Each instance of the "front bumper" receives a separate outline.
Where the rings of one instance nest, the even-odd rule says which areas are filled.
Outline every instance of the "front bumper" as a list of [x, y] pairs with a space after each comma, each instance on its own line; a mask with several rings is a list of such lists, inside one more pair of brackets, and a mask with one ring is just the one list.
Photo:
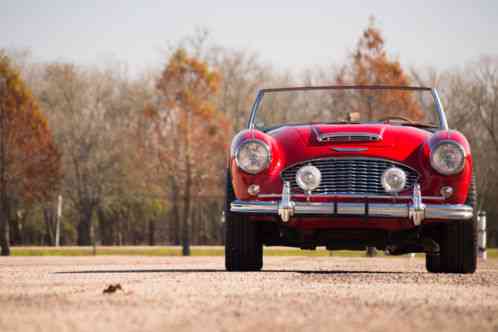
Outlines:
[[287, 182], [283, 188], [281, 201], [244, 201], [236, 200], [231, 203], [231, 212], [254, 214], [272, 214], [279, 215], [284, 223], [288, 221], [292, 215], [319, 215], [342, 216], [356, 216], [361, 217], [410, 219], [416, 227], [425, 219], [440, 220], [464, 220], [473, 218], [473, 207], [462, 204], [423, 204], [419, 184], [415, 185], [412, 197], [410, 203], [395, 203], [343, 202], [296, 202], [291, 200], [290, 187]]

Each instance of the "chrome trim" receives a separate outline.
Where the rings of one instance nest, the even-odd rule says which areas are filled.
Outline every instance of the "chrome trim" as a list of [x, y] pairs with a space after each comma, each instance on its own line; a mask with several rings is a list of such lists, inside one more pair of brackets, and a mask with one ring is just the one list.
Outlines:
[[[368, 214], [366, 214], [366, 204], [362, 203], [347, 203], [339, 202], [335, 203], [299, 202], [295, 202], [293, 215], [326, 215], [335, 216], [339, 215], [365, 217], [392, 218], [411, 219], [410, 212], [410, 203], [404, 203], [392, 204], [384, 203], [368, 203]], [[473, 218], [473, 207], [462, 204], [446, 204], [442, 205], [436, 204], [425, 204], [424, 213], [424, 219], [445, 220], [464, 220]], [[239, 213], [264, 214], [270, 214], [279, 215], [279, 201], [242, 201], [236, 200], [231, 203], [231, 211]]]
[[[438, 141], [435, 145], [430, 147], [430, 154], [429, 158], [431, 167], [440, 174], [447, 176], [452, 175], [458, 174], [459, 173], [464, 169], [465, 165], [465, 159], [467, 155], [464, 148], [458, 142], [451, 140], [440, 140], [442, 141]], [[439, 170], [434, 166], [433, 157], [434, 151], [443, 144], [451, 144], [455, 146], [459, 149], [463, 156], [461, 165], [454, 171], [449, 173], [444, 173]]]
[[416, 226], [420, 225], [425, 216], [425, 209], [426, 207], [422, 200], [420, 186], [417, 182], [413, 189], [412, 204], [409, 208], [409, 216], [410, 218], [413, 222], [415, 226]]
[[297, 213], [304, 214], [333, 214], [335, 213], [334, 208], [335, 208], [333, 204], [312, 203], [308, 203], [296, 202], [296, 211], [300, 211]]
[[368, 148], [364, 147], [356, 147], [358, 148], [352, 147], [332, 147], [331, 149], [338, 152], [363, 152], [368, 150]]
[[[404, 195], [373, 195], [351, 194], [312, 194], [310, 195], [298, 193], [293, 193], [292, 196], [298, 198], [339, 198], [362, 199], [375, 199], [398, 200], [407, 200], [412, 198], [412, 196]], [[260, 198], [279, 198], [283, 195], [279, 194], [258, 194], [257, 197]], [[444, 201], [446, 197], [440, 196], [421, 196], [425, 200], [433, 200]]]
[[369, 215], [373, 215], [379, 217], [388, 217], [403, 218], [407, 218], [409, 214], [408, 208], [408, 204], [390, 204], [369, 204]]
[[366, 205], [362, 203], [344, 203], [340, 204], [337, 204], [336, 210], [337, 209], [336, 213], [340, 215], [365, 215], [366, 211]]
[[251, 109], [251, 111], [248, 124], [248, 129], [255, 129], [255, 125], [254, 120], [261, 101], [264, 94], [264, 92], [263, 90], [259, 90], [257, 93], [255, 101]]
[[450, 204], [446, 205], [431, 205], [425, 208], [425, 219], [451, 219], [456, 220], [467, 219], [471, 219], [473, 216], [473, 208], [470, 206], [458, 204]]
[[254, 120], [263, 96], [266, 91], [270, 92], [274, 91], [313, 90], [328, 89], [332, 90], [351, 89], [389, 89], [412, 90], [423, 90], [430, 91], [434, 99], [436, 111], [439, 117], [439, 125], [441, 130], [448, 130], [448, 125], [443, 106], [439, 96], [438, 91], [434, 88], [418, 87], [396, 86], [315, 86], [313, 87], [298, 87], [292, 88], [270, 89], [262, 89], [258, 91], [253, 105], [251, 109], [249, 120], [247, 125], [248, 129], [254, 129], [255, 125]]
[[233, 212], [252, 213], [267, 213], [278, 214], [278, 203], [274, 201], [240, 201], [236, 200], [236, 201], [231, 202], [231, 206], [230, 210]]
[[294, 215], [295, 205], [295, 204], [291, 199], [291, 195], [290, 184], [289, 182], [285, 182], [283, 187], [282, 194], [282, 198], [278, 205], [278, 213], [281, 218], [283, 222], [288, 222], [290, 218], [290, 217]]
[[341, 132], [325, 133], [321, 133], [317, 130], [314, 130], [316, 137], [319, 142], [336, 142], [334, 139], [339, 139], [337, 142], [366, 142], [379, 141], [383, 139], [381, 135], [365, 132]]
[[433, 88], [431, 88], [431, 93], [435, 102], [436, 110], [439, 116], [439, 122], [441, 131], [442, 130], [448, 130], [448, 126], [446, 117], [442, 103], [438, 93], [437, 89]]
[[230, 211], [239, 213], [272, 214], [279, 215], [283, 222], [288, 222], [293, 215], [305, 215], [309, 214], [337, 216], [377, 217], [409, 219], [415, 226], [419, 226], [424, 219], [449, 220], [460, 220], [471, 219], [473, 216], [473, 207], [462, 204], [424, 204], [419, 183], [415, 184], [411, 198], [411, 202], [401, 203], [394, 203], [348, 202], [294, 202], [291, 195], [289, 182], [285, 182], [282, 191], [282, 199], [279, 201], [243, 201], [237, 200], [231, 203]]
[[[259, 139], [248, 139], [241, 142], [234, 152], [234, 159], [237, 167], [243, 171], [247, 173], [252, 175], [257, 174], [267, 169], [271, 163], [272, 157], [272, 152], [269, 145], [267, 144], [263, 141]], [[243, 146], [252, 142], [257, 142], [257, 143], [262, 145], [266, 150], [268, 154], [268, 157], [263, 168], [256, 172], [250, 172], [244, 169], [240, 166], [238, 158], [239, 154], [240, 151]]]

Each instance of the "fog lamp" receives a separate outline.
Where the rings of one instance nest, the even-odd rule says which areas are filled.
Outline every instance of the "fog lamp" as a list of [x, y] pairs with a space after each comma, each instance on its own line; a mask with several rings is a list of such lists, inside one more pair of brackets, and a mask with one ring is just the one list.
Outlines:
[[315, 189], [320, 185], [321, 179], [321, 174], [320, 170], [316, 167], [312, 165], [308, 165], [303, 167], [302, 167], [297, 171], [296, 176], [296, 181], [299, 187], [304, 191], [308, 193]]
[[391, 167], [384, 171], [381, 177], [381, 183], [385, 191], [389, 193], [395, 193], [399, 192], [403, 190], [406, 184], [406, 173], [402, 169], [395, 167]]

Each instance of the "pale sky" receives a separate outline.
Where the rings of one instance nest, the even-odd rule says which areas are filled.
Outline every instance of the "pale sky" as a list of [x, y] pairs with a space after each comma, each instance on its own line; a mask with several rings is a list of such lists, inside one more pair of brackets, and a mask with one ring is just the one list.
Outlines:
[[212, 39], [217, 43], [228, 48], [245, 49], [259, 53], [261, 59], [279, 68], [297, 71], [313, 65], [340, 63], [354, 47], [362, 31], [368, 24], [369, 15], [374, 15], [385, 36], [389, 53], [398, 57], [404, 66], [432, 66], [442, 69], [463, 65], [482, 54], [498, 54], [498, 0], [464, 1], [460, 0], [360, 1], [354, 0], [330, 1], [260, 1], [210, 0], [206, 1], [112, 0], [0, 0], [0, 48], [29, 48], [38, 61], [72, 61], [83, 64], [95, 64], [111, 60], [127, 63], [132, 71], [162, 64], [161, 50], [166, 49], [166, 45], [193, 33], [197, 26], [210, 29]]

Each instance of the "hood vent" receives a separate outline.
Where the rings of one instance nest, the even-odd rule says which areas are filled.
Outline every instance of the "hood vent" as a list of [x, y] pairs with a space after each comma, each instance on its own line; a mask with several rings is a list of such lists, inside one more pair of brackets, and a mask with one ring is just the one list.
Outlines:
[[374, 142], [382, 140], [381, 136], [377, 134], [356, 132], [358, 133], [347, 133], [343, 132], [337, 133], [325, 133], [321, 134], [316, 131], [317, 137], [318, 142]]

